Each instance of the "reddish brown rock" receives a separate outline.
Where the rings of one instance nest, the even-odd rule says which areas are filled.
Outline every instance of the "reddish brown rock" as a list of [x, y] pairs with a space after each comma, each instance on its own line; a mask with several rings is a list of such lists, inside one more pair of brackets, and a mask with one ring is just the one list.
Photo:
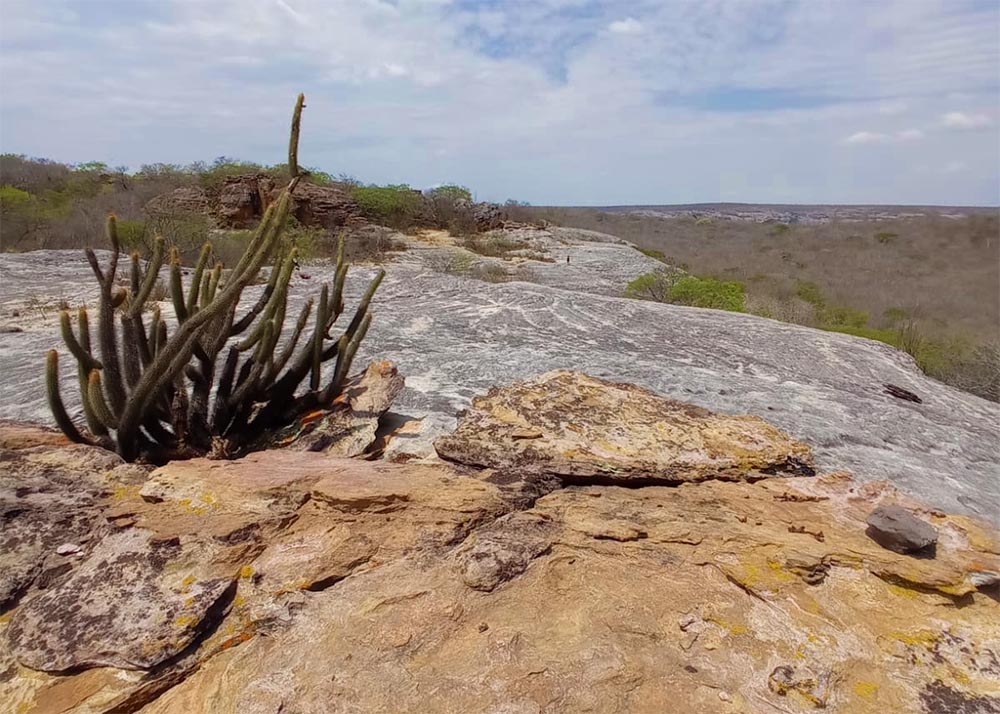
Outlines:
[[226, 178], [220, 190], [217, 205], [215, 209], [220, 225], [226, 228], [247, 229], [255, 226], [271, 201], [276, 188], [274, 180], [266, 175], [250, 175]]
[[320, 186], [308, 183], [301, 183], [293, 195], [293, 213], [302, 225], [329, 229], [338, 227], [362, 224], [365, 222], [358, 206], [348, 192], [340, 188], [329, 186]]

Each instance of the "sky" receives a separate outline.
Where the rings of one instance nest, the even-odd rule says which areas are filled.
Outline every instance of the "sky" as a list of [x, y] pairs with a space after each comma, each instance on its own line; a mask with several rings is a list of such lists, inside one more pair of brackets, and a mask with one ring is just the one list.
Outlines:
[[267, 163], [284, 162], [290, 113], [298, 91], [307, 94], [300, 157], [303, 164], [370, 183], [408, 183], [419, 189], [450, 182], [469, 186], [479, 200], [523, 199], [537, 205], [660, 204], [706, 202], [998, 205], [1000, 198], [1000, 0], [93, 0], [0, 0], [0, 151], [75, 163], [93, 160], [136, 168], [145, 163], [185, 163], [225, 156]]

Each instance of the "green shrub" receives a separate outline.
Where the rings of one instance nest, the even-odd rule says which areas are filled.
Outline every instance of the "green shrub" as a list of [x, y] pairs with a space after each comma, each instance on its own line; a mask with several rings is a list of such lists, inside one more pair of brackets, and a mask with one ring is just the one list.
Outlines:
[[774, 236], [779, 236], [784, 234], [790, 231], [790, 226], [786, 224], [782, 223], [777, 223], [772, 226], [769, 232], [769, 235]]
[[624, 293], [625, 297], [662, 302], [669, 302], [669, 291], [682, 274], [674, 271], [660, 270], [641, 275], [627, 284]]
[[127, 220], [118, 220], [117, 223], [119, 239], [123, 248], [128, 252], [137, 250], [143, 253], [146, 249], [147, 225], [145, 221]]
[[192, 211], [174, 211], [157, 213], [151, 217], [147, 227], [148, 233], [152, 235], [162, 235], [168, 238], [169, 244], [177, 247], [183, 257], [188, 258], [195, 256], [199, 253], [204, 243], [208, 241], [212, 225], [211, 219], [205, 214]]
[[740, 312], [745, 312], [745, 287], [742, 283], [734, 281], [721, 281], [715, 278], [702, 278], [688, 275], [677, 280], [670, 288], [667, 295], [668, 302], [675, 304]]
[[472, 193], [467, 187], [453, 184], [449, 184], [436, 187], [428, 191], [428, 196], [432, 198], [442, 198], [453, 202], [464, 201], [472, 202], [473, 198]]
[[320, 252], [320, 247], [326, 234], [326, 230], [320, 227], [313, 227], [303, 226], [297, 222], [286, 231], [286, 238], [297, 250], [300, 261], [309, 262], [317, 258]]
[[891, 327], [897, 325], [910, 317], [910, 313], [907, 309], [899, 307], [890, 307], [884, 311], [882, 317], [884, 322]]
[[461, 243], [466, 249], [483, 256], [506, 258], [511, 251], [522, 250], [531, 247], [528, 242], [516, 240], [502, 235], [487, 234], [482, 236], [474, 236], [465, 238]]
[[381, 186], [353, 186], [350, 190], [352, 196], [366, 218], [372, 222], [400, 229], [411, 227], [419, 213], [422, 205], [422, 197], [406, 184]]
[[796, 295], [801, 299], [819, 309], [824, 307], [826, 302], [819, 287], [816, 283], [809, 281], [804, 281], [798, 280], [796, 287]]
[[860, 329], [866, 327], [870, 316], [864, 311], [849, 307], [839, 306], [824, 307], [819, 316], [821, 324], [825, 327], [844, 327]]
[[662, 251], [651, 249], [639, 248], [638, 250], [643, 254], [649, 257], [664, 263], [669, 263], [665, 255]]
[[822, 330], [841, 333], [882, 342], [890, 345], [899, 349], [898, 339], [899, 335], [895, 330], [887, 329], [879, 329], [861, 326], [862, 327], [846, 325], [825, 324], [818, 327]]
[[879, 243], [886, 244], [891, 242], [898, 238], [898, 234], [893, 232], [886, 231], [882, 231], [875, 234], [875, 238]]
[[511, 280], [511, 276], [503, 266], [495, 263], [487, 263], [485, 264], [476, 266], [471, 270], [470, 277], [486, 282], [497, 283], [507, 282]]
[[16, 209], [32, 202], [34, 198], [31, 193], [12, 186], [0, 186], [0, 206], [4, 210]]

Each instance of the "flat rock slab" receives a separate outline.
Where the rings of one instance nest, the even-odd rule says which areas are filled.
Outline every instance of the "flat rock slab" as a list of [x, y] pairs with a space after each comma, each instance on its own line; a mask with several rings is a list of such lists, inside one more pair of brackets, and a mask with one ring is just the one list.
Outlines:
[[556, 475], [571, 483], [600, 483], [630, 485], [672, 484], [717, 479], [729, 480], [756, 479], [774, 475], [811, 473], [809, 448], [758, 417], [717, 414], [703, 408], [665, 398], [631, 384], [615, 383], [570, 371], [552, 371], [530, 380], [490, 390], [486, 396], [475, 398], [453, 434], [436, 439], [435, 446], [441, 458], [481, 467], [536, 470]]
[[15, 612], [7, 631], [11, 648], [18, 661], [25, 666], [50, 672], [109, 665], [123, 669], [149, 669], [181, 653], [204, 627], [207, 616], [234, 581], [234, 573], [213, 573], [205, 564], [213, 555], [208, 547], [182, 547], [179, 540], [154, 541], [150, 532], [131, 529], [105, 537], [87, 560], [67, 580], [28, 601]]
[[[868, 489], [843, 475], [767, 480], [754, 484], [720, 481], [636, 489], [593, 486], [559, 489], [541, 498], [528, 510], [504, 516], [473, 531], [444, 558], [421, 559], [422, 549], [348, 577], [309, 598], [290, 627], [272, 637], [259, 637], [212, 658], [196, 673], [142, 710], [144, 714], [243, 714], [249, 712], [471, 712], [657, 714], [668, 712], [913, 712], [917, 714], [994, 711], [1000, 706], [1000, 617], [995, 602], [969, 582], [969, 572], [999, 566], [992, 534], [964, 518], [933, 517], [943, 536], [939, 560], [918, 560], [882, 549], [864, 535], [864, 519], [875, 499], [899, 499], [891, 488]], [[980, 709], [938, 706], [938, 702], [975, 702]]]
[[[286, 449], [259, 452], [237, 461], [194, 460], [169, 464], [148, 474], [96, 469], [101, 452], [21, 438], [11, 462], [45, 464], [19, 498], [63, 504], [106, 481], [114, 493], [91, 501], [98, 516], [70, 571], [26, 592], [0, 621], [0, 702], [15, 712], [194, 714], [357, 711], [614, 713], [808, 711], [867, 714], [873, 711], [949, 714], [971, 701], [984, 712], [1000, 707], [1000, 615], [996, 605], [1000, 547], [995, 529], [964, 516], [951, 516], [907, 499], [887, 483], [859, 484], [845, 474], [738, 481], [711, 480], [668, 487], [561, 486], [558, 478], [511, 469], [480, 471], [439, 462], [395, 464]], [[881, 504], [898, 504], [938, 530], [937, 557], [924, 560], [886, 550], [865, 535], [867, 514]]]
[[[848, 469], [862, 482], [889, 481], [943, 511], [975, 514], [997, 521], [1000, 499], [1000, 405], [951, 388], [922, 374], [911, 357], [882, 343], [746, 315], [617, 298], [630, 280], [661, 265], [625, 243], [568, 230], [550, 231], [554, 263], [526, 263], [525, 282], [489, 283], [438, 271], [424, 250], [398, 253], [372, 303], [375, 318], [356, 361], [392, 359], [407, 381], [392, 410], [410, 419], [407, 433], [388, 442], [385, 456], [402, 460], [434, 456], [432, 440], [454, 429], [456, 413], [491, 387], [554, 369], [573, 369], [606, 379], [633, 383], [669, 397], [727, 414], [755, 414], [811, 445], [818, 470]], [[0, 318], [25, 330], [0, 339], [0, 417], [51, 423], [40, 360], [49, 347], [64, 350], [58, 331], [58, 301], [65, 298], [72, 304], [94, 300], [95, 282], [80, 251], [34, 251], [21, 254], [0, 254]], [[292, 277], [289, 311], [294, 314], [321, 281], [333, 279], [333, 267], [320, 265], [308, 267], [310, 278]], [[357, 265], [349, 273], [344, 298], [349, 306], [362, 294], [378, 268]], [[74, 375], [64, 369], [63, 396], [71, 413], [80, 416]], [[896, 398], [884, 391], [887, 383], [917, 394], [922, 404]], [[251, 304], [265, 287], [250, 287], [243, 297]]]

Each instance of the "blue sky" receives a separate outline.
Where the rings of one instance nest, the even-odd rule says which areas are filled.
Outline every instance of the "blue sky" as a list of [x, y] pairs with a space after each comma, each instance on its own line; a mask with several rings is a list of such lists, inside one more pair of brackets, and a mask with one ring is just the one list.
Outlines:
[[306, 164], [369, 182], [409, 183], [417, 188], [453, 182], [469, 185], [481, 200], [516, 198], [539, 204], [639, 204], [726, 201], [793, 203], [912, 203], [997, 205], [1000, 198], [1000, 0], [180, 0], [0, 0], [0, 150], [73, 162], [92, 160], [133, 167], [152, 162], [184, 163], [223, 155], [270, 163], [282, 161], [290, 109], [297, 91], [308, 96], [300, 155]]

